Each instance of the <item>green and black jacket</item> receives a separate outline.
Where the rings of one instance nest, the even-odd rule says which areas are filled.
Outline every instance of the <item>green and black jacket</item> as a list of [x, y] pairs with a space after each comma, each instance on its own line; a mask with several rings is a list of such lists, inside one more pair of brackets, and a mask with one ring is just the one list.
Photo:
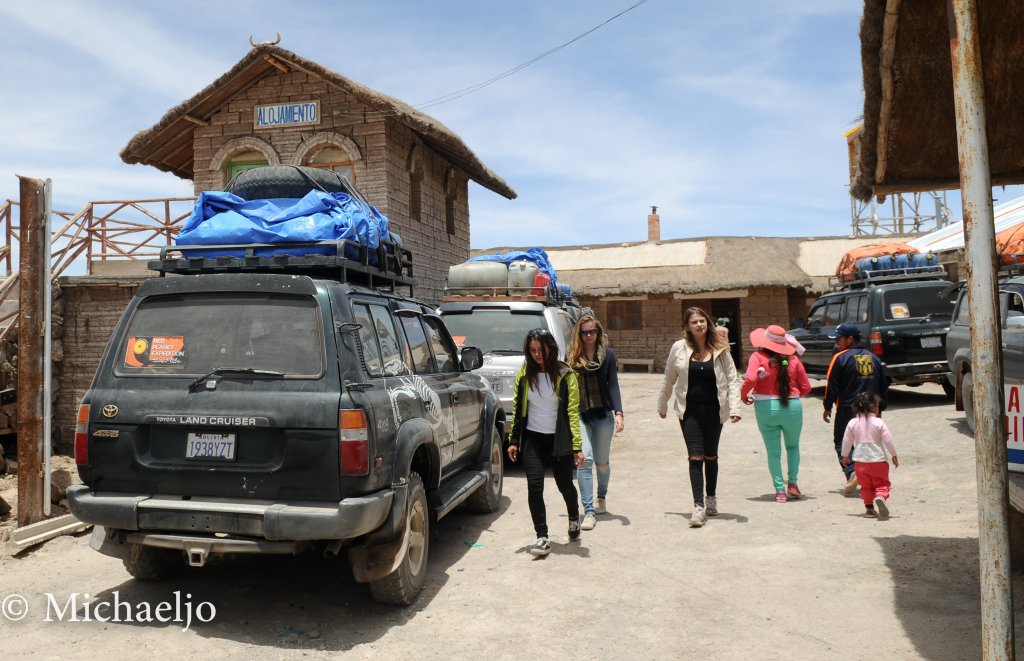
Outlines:
[[[553, 455], [557, 457], [565, 456], [582, 450], [582, 440], [580, 428], [579, 405], [579, 391], [576, 373], [564, 362], [559, 361], [559, 375], [555, 388], [559, 403], [557, 414]], [[512, 421], [510, 431], [510, 445], [521, 445], [522, 438], [527, 422], [529, 382], [526, 377], [526, 364], [519, 369], [515, 379]]]

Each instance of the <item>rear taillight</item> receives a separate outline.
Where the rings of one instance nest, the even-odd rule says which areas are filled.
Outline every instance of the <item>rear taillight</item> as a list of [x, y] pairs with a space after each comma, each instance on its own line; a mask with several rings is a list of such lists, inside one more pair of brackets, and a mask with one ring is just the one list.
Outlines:
[[870, 349], [873, 354], [877, 356], [882, 356], [884, 353], [881, 332], [875, 331], [870, 334]]
[[88, 427], [90, 407], [84, 404], [79, 407], [75, 430], [74, 445], [75, 460], [77, 465], [87, 465], [89, 461], [88, 436]]
[[360, 476], [369, 474], [369, 449], [366, 417], [364, 411], [360, 409], [341, 409], [339, 413], [339, 429], [340, 473], [344, 476]]

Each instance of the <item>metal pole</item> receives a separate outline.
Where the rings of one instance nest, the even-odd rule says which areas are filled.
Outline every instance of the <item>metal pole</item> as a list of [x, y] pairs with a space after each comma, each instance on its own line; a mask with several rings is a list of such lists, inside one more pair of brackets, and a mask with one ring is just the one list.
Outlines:
[[45, 229], [43, 225], [43, 181], [20, 176], [20, 271], [18, 339], [17, 419], [18, 493], [18, 526], [23, 527], [43, 520], [43, 500], [49, 496], [43, 493], [42, 438], [42, 299], [38, 292], [41, 263], [40, 233]]
[[987, 147], [984, 89], [975, 0], [947, 0], [964, 224], [966, 242], [972, 365], [974, 381], [975, 433], [979, 528], [979, 547], [983, 659], [1014, 659], [1013, 611], [1008, 528], [1008, 478], [1003, 396], [1000, 319], [997, 296], [991, 180]]
[[43, 189], [42, 230], [39, 235], [40, 243], [40, 285], [42, 289], [42, 333], [43, 337], [42, 412], [43, 471], [43, 512], [46, 517], [51, 516], [51, 465], [52, 443], [52, 272], [51, 244], [52, 181], [46, 178]]

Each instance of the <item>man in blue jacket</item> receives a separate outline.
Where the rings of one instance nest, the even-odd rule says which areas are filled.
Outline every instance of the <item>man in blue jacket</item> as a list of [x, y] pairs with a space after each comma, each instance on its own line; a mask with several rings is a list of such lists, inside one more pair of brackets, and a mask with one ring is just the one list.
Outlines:
[[852, 405], [857, 395], [865, 391], [878, 394], [883, 400], [880, 408], [884, 410], [888, 387], [879, 359], [869, 351], [857, 344], [861, 338], [860, 329], [853, 323], [845, 322], [836, 327], [836, 333], [829, 338], [835, 339], [838, 350], [833, 357], [827, 372], [827, 382], [824, 399], [823, 421], [830, 422], [832, 407], [837, 405], [834, 427], [834, 441], [836, 453], [847, 481], [843, 489], [844, 494], [853, 493], [857, 487], [857, 481], [852, 462], [843, 468], [841, 452], [843, 438], [847, 425], [855, 416]]

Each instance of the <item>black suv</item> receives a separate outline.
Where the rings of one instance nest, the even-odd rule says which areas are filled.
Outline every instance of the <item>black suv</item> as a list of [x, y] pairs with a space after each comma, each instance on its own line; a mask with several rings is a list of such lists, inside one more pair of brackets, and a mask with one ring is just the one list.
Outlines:
[[[411, 297], [411, 255], [389, 240], [376, 252], [341, 240], [307, 247], [295, 244], [273, 246], [291, 253], [260, 257], [259, 246], [234, 246], [244, 257], [205, 257], [210, 246], [167, 248], [150, 268], [169, 275], [144, 282], [119, 321], [79, 411], [74, 450], [83, 484], [69, 489], [70, 508], [79, 519], [95, 525], [93, 548], [121, 559], [134, 578], [158, 579], [185, 565], [202, 566], [212, 554], [317, 551], [333, 557], [345, 551], [357, 581], [368, 582], [377, 600], [404, 605], [414, 601], [425, 579], [431, 524], [463, 502], [476, 512], [496, 512], [503, 492], [502, 443], [505, 413], [483, 379], [470, 372], [483, 364], [479, 348], [457, 348], [435, 310]], [[408, 284], [410, 296], [397, 292]]]
[[[956, 392], [955, 398], [956, 410], [964, 410], [968, 428], [974, 432], [973, 381], [971, 355], [967, 289], [963, 287], [959, 291], [953, 320], [947, 333], [946, 352], [950, 371], [948, 377]], [[1000, 277], [998, 298], [1002, 341], [1002, 367], [1005, 381], [1024, 382], [1024, 276]]]
[[946, 379], [945, 333], [953, 311], [952, 303], [939, 296], [951, 284], [942, 278], [944, 269], [927, 274], [912, 274], [879, 272], [862, 279], [841, 285], [837, 290], [819, 297], [812, 306], [805, 321], [797, 318], [790, 333], [804, 345], [806, 352], [801, 358], [810, 377], [825, 379], [834, 351], [836, 341], [831, 337], [840, 323], [849, 322], [860, 327], [863, 345], [878, 357], [882, 364], [885, 375], [891, 383], [915, 386], [927, 382], [940, 383], [950, 396], [953, 392]]

